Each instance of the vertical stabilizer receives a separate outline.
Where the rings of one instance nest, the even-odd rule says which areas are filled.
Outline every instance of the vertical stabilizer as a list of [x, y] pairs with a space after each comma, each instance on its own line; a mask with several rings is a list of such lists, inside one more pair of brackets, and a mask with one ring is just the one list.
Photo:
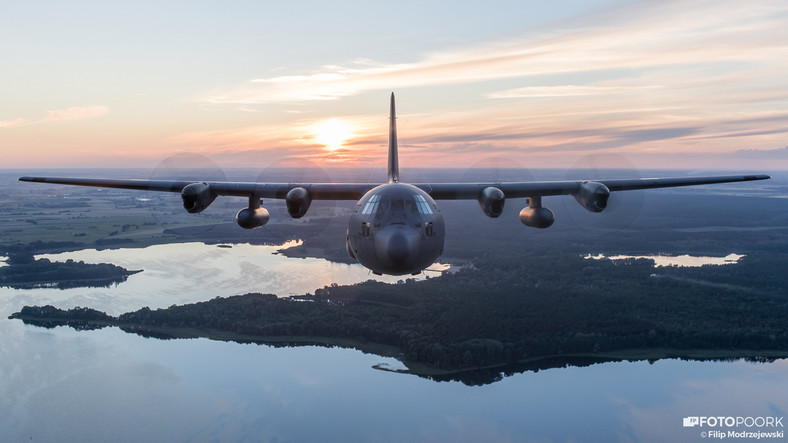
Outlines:
[[396, 119], [394, 94], [393, 91], [391, 95], [390, 114], [389, 142], [387, 177], [387, 182], [391, 183], [395, 183], [399, 181], [398, 154], [397, 143]]

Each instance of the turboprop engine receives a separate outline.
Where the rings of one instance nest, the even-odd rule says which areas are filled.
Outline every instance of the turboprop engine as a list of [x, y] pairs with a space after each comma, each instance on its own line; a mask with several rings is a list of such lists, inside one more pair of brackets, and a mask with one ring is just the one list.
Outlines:
[[216, 198], [217, 196], [210, 188], [210, 184], [203, 182], [189, 184], [184, 187], [181, 192], [183, 207], [190, 213], [199, 213], [206, 209]]
[[575, 199], [586, 209], [591, 212], [601, 212], [606, 208], [608, 199], [610, 195], [610, 190], [603, 184], [595, 182], [583, 182], [577, 192], [572, 194]]
[[305, 215], [311, 203], [311, 198], [307, 190], [302, 187], [295, 187], [288, 192], [285, 199], [289, 215], [293, 218], [300, 218]]
[[489, 217], [496, 218], [500, 216], [503, 210], [505, 199], [504, 193], [498, 188], [494, 187], [488, 187], [483, 190], [478, 200], [478, 201], [485, 214]]

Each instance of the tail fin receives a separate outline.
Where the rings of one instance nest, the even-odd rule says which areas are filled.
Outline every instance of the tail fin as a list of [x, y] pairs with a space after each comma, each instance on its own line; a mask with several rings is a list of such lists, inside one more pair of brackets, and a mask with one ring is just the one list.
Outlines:
[[391, 95], [390, 114], [389, 141], [388, 161], [387, 178], [387, 183], [395, 183], [399, 181], [398, 155], [397, 140], [395, 104], [394, 94], [393, 91]]

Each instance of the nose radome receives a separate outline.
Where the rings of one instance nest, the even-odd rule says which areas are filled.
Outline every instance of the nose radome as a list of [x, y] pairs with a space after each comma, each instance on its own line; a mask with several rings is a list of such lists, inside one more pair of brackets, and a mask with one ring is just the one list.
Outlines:
[[414, 259], [418, 251], [418, 234], [415, 230], [399, 226], [391, 226], [378, 232], [375, 238], [377, 253], [378, 257], [383, 261], [397, 264], [401, 264]]
[[394, 262], [402, 262], [406, 260], [410, 253], [406, 236], [402, 232], [398, 231], [389, 238], [387, 246], [387, 254], [390, 260]]

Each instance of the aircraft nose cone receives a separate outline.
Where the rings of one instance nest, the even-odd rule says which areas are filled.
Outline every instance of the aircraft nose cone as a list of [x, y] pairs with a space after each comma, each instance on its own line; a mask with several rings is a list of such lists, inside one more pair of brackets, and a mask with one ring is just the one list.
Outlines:
[[407, 239], [403, 233], [398, 232], [388, 238], [387, 253], [389, 259], [394, 262], [402, 262], [406, 260], [410, 252], [408, 245]]
[[415, 260], [418, 252], [418, 233], [403, 226], [392, 226], [377, 233], [375, 240], [377, 256], [381, 262], [386, 263], [400, 267], [411, 261]]

